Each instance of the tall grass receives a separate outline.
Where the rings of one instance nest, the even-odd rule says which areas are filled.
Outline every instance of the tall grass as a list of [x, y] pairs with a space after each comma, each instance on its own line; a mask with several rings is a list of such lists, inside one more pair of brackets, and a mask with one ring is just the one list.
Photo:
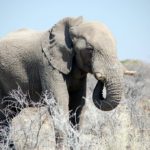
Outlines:
[[[117, 108], [110, 112], [104, 112], [97, 109], [94, 105], [91, 99], [92, 91], [95, 85], [96, 80], [89, 75], [88, 88], [88, 96], [85, 100], [86, 102], [82, 112], [80, 126], [80, 130], [77, 130], [77, 128], [70, 125], [67, 119], [68, 114], [65, 114], [56, 103], [52, 96], [47, 93], [43, 94], [43, 95], [39, 104], [33, 104], [37, 107], [23, 109], [19, 115], [13, 119], [11, 128], [11, 132], [8, 138], [13, 139], [17, 150], [54, 150], [56, 147], [55, 138], [55, 134], [54, 130], [60, 130], [63, 134], [64, 139], [63, 144], [63, 149], [65, 150], [70, 149], [71, 146], [73, 150], [138, 150], [148, 150], [150, 147], [150, 118], [150, 96], [149, 92], [150, 86], [150, 66], [147, 64], [128, 64], [128, 69], [133, 69], [137, 71], [137, 75], [133, 77], [125, 77], [125, 95], [121, 103]], [[22, 107], [29, 106], [27, 99], [26, 101], [26, 96], [20, 89], [16, 91], [15, 90], [9, 95], [16, 99]], [[48, 105], [45, 107], [41, 107], [41, 105], [46, 103]], [[1, 145], [1, 149], [8, 149], [6, 148]], [[50, 117], [48, 109], [50, 110], [51, 115]]]

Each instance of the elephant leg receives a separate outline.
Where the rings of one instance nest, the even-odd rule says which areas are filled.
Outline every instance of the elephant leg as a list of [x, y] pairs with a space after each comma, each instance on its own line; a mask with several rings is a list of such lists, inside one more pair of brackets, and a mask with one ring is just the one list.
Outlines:
[[42, 86], [42, 90], [43, 92], [47, 91], [51, 93], [52, 93], [60, 108], [60, 110], [61, 108], [64, 112], [66, 116], [69, 111], [69, 106], [68, 108], [69, 100], [69, 96], [66, 82], [64, 78], [64, 75], [60, 72], [52, 67], [48, 62], [46, 58], [45, 60], [45, 56], [43, 59], [44, 63], [41, 69], [40, 74], [41, 82]]
[[86, 77], [85, 77], [81, 80], [83, 81], [79, 81], [80, 86], [78, 87], [81, 87], [76, 90], [72, 91], [69, 92], [69, 100], [70, 98], [69, 102], [70, 118], [70, 120], [73, 126], [77, 127], [77, 129], [79, 129], [79, 125], [80, 117], [82, 111], [83, 105], [84, 107], [85, 102], [84, 98], [86, 97]]
[[73, 126], [79, 128], [80, 115], [85, 102], [84, 101], [83, 97], [84, 97], [83, 93], [84, 93], [83, 91], [79, 90], [78, 91], [72, 92], [69, 93], [70, 97], [69, 110], [70, 108], [70, 120]]
[[[67, 86], [63, 76], [59, 71], [53, 68], [48, 64], [47, 67], [43, 73], [42, 77], [41, 75], [42, 85], [43, 91], [48, 91], [52, 93], [56, 101], [56, 107], [52, 108], [51, 107], [51, 99], [49, 99], [50, 109], [50, 114], [57, 119], [53, 119], [54, 126], [57, 149], [59, 149], [58, 147], [62, 147], [60, 149], [66, 149], [64, 148], [63, 147], [63, 143], [65, 135], [63, 135], [68, 133], [64, 131], [66, 130], [65, 127], [67, 127], [63, 124], [65, 118], [65, 123], [68, 123], [69, 121], [69, 106], [68, 108], [69, 100], [69, 96]], [[62, 127], [64, 128], [62, 132]], [[60, 120], [64, 119], [63, 120], [63, 121]], [[57, 122], [58, 121], [60, 122]]]
[[[70, 123], [72, 124], [73, 128], [77, 129], [78, 130], [80, 126], [79, 125], [80, 117], [82, 110], [83, 107], [85, 103], [84, 97], [86, 96], [86, 77], [82, 79], [82, 80], [76, 82], [76, 83], [78, 82], [79, 84], [79, 88], [78, 88], [75, 90], [70, 90], [69, 93], [69, 103], [70, 119]], [[71, 135], [74, 141], [78, 141], [79, 143], [79, 137], [76, 137], [73, 132], [72, 135]], [[71, 149], [74, 149], [72, 146]]]
[[[55, 134], [57, 146], [56, 150], [57, 149], [65, 149], [64, 144], [64, 138], [67, 136], [63, 134], [67, 134], [66, 126], [67, 127], [65, 124], [69, 123], [69, 106], [68, 108], [69, 103], [69, 99], [68, 90], [63, 78], [60, 78], [58, 77], [62, 74], [57, 73], [59, 72], [54, 72], [56, 78], [57, 76], [59, 79], [54, 80], [54, 81], [55, 82], [50, 84], [53, 85], [51, 89], [51, 90], [53, 93], [55, 97], [57, 104], [56, 110], [53, 111], [59, 111], [58, 114], [58, 116], [53, 116], [60, 120], [59, 125], [58, 122], [54, 122], [55, 128]], [[63, 132], [61, 126], [61, 125], [64, 126]], [[65, 122], [63, 122], [64, 118], [65, 120]], [[57, 112], [56, 113], [57, 115]], [[62, 119], [62, 122], [61, 120]]]
[[[54, 70], [51, 77], [49, 81], [51, 82], [50, 85], [51, 92], [52, 92], [56, 101], [56, 109], [54, 109], [55, 115], [54, 117], [58, 119], [55, 120], [54, 118], [55, 121], [54, 122], [55, 133], [56, 143], [57, 146], [56, 149], [65, 149], [64, 144], [64, 137], [66, 137], [67, 136], [63, 134], [67, 134], [67, 130], [65, 133], [64, 131], [66, 130], [65, 125], [67, 123], [69, 123], [69, 109], [68, 105], [69, 101], [68, 89], [67, 88], [66, 83], [63, 78], [62, 74], [56, 70]], [[62, 130], [61, 125], [64, 126], [63, 132]], [[59, 120], [59, 123], [56, 121], [57, 120]], [[62, 121], [65, 119], [65, 122]], [[58, 117], [57, 115], [58, 113]]]

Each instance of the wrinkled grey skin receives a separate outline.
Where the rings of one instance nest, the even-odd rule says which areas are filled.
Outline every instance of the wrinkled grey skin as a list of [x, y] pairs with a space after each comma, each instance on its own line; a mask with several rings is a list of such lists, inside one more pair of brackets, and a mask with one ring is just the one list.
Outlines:
[[[79, 123], [79, 115], [84, 104], [84, 98], [86, 95], [86, 81], [87, 73], [92, 73], [98, 81], [93, 93], [93, 101], [97, 108], [106, 111], [114, 109], [119, 103], [121, 99], [123, 90], [122, 80], [123, 76], [123, 71], [117, 56], [116, 49], [116, 45], [113, 37], [109, 30], [103, 24], [96, 22], [89, 22], [83, 21], [82, 17], [77, 18], [66, 18], [62, 20], [49, 30], [44, 32], [39, 32], [25, 29], [19, 30], [8, 35], [0, 40], [0, 98], [6, 97], [12, 89], [17, 89], [18, 84], [24, 92], [29, 91], [31, 99], [38, 101], [40, 94], [46, 90], [52, 91], [58, 103], [66, 114], [70, 109], [72, 113], [77, 112], [77, 116], [73, 117], [70, 119], [74, 125]], [[103, 98], [102, 92], [104, 86], [106, 87], [107, 97]], [[3, 110], [7, 105], [7, 103], [0, 104], [0, 109]], [[5, 117], [1, 112], [0, 117], [1, 122]], [[12, 116], [6, 116], [11, 119], [12, 119]]]

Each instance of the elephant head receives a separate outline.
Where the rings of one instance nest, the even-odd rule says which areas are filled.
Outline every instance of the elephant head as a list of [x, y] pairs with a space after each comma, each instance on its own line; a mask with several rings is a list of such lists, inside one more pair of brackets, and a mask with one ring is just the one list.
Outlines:
[[[71, 70], [73, 57], [75, 57], [76, 62], [78, 67], [83, 71], [89, 73], [95, 74], [94, 75], [98, 81], [93, 93], [93, 100], [96, 107], [102, 110], [107, 111], [114, 109], [119, 103], [121, 99], [123, 90], [123, 85], [122, 81], [123, 77], [123, 72], [119, 61], [117, 57], [115, 41], [110, 31], [103, 24], [96, 22], [89, 22], [83, 21], [82, 17], [77, 18], [66, 18], [59, 22], [48, 32], [49, 36], [47, 36], [43, 43], [43, 50], [50, 64], [64, 74], [68, 74]], [[106, 89], [106, 98], [104, 98], [102, 92], [105, 85]]]

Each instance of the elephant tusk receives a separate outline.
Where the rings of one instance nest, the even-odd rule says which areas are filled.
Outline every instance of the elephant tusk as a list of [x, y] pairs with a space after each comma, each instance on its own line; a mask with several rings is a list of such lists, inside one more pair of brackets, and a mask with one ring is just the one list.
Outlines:
[[137, 72], [135, 71], [128, 70], [124, 65], [120, 63], [121, 66], [123, 70], [124, 75], [128, 75], [133, 76], [137, 74]]
[[102, 74], [98, 72], [99, 73], [96, 73], [94, 74], [96, 79], [98, 80], [102, 80], [100, 81], [105, 80], [104, 74], [103, 76]]
[[133, 76], [137, 74], [137, 73], [138, 72], [134, 71], [125, 70], [124, 73], [124, 75], [128, 75]]

